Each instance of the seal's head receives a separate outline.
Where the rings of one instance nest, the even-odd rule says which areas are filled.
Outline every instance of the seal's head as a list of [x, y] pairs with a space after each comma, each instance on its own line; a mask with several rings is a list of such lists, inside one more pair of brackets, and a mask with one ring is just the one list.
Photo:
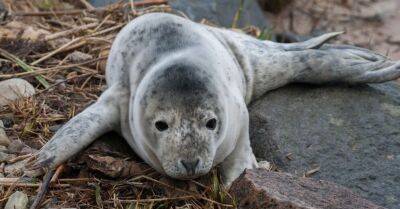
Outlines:
[[140, 107], [134, 115], [140, 118], [140, 122], [143, 126], [141, 129], [148, 145], [161, 165], [163, 171], [172, 178], [187, 179], [194, 178], [209, 172], [213, 165], [214, 158], [224, 125], [223, 120], [224, 111], [218, 94], [211, 76], [206, 72], [195, 66], [186, 64], [175, 64], [154, 73], [149, 80], [144, 92], [136, 99], [140, 99]]

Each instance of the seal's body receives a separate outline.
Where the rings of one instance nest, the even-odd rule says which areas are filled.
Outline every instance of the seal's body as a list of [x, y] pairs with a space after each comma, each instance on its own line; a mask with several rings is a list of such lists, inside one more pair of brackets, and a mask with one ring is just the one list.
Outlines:
[[107, 65], [106, 76], [108, 88], [101, 96], [98, 101], [73, 118], [38, 152], [36, 160], [28, 167], [32, 170], [44, 167], [54, 168], [84, 148], [102, 134], [111, 130], [119, 131], [136, 153], [155, 169], [172, 177], [182, 179], [193, 178], [206, 173], [215, 165], [220, 164], [225, 184], [230, 184], [244, 169], [257, 167], [257, 163], [251, 149], [248, 130], [249, 122], [247, 106], [250, 102], [269, 90], [277, 88], [291, 82], [322, 83], [340, 82], [353, 83], [383, 82], [400, 77], [400, 64], [365, 49], [349, 46], [323, 44], [340, 33], [326, 34], [302, 43], [284, 44], [258, 40], [249, 36], [232, 31], [205, 26], [170, 14], [154, 13], [140, 16], [127, 25], [118, 35], [111, 49]]

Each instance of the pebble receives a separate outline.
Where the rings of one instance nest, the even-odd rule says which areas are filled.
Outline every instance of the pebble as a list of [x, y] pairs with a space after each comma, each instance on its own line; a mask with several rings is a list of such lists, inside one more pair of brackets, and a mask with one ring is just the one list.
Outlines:
[[4, 146], [8, 146], [11, 142], [7, 135], [6, 134], [4, 129], [4, 125], [1, 119], [0, 122], [0, 145]]
[[70, 61], [76, 63], [82, 62], [92, 59], [93, 57], [92, 55], [88, 54], [78, 51], [74, 51], [74, 52], [68, 55], [67, 58]]
[[14, 79], [3, 80], [5, 81], [0, 81], [0, 107], [1, 107], [10, 103], [14, 101], [22, 98], [31, 96], [35, 94], [35, 90], [33, 86], [28, 82], [23, 79], [17, 78], [12, 78]]
[[9, 198], [7, 203], [5, 207], [5, 209], [26, 209], [27, 207], [28, 201], [28, 197], [25, 193], [18, 191], [14, 192]]

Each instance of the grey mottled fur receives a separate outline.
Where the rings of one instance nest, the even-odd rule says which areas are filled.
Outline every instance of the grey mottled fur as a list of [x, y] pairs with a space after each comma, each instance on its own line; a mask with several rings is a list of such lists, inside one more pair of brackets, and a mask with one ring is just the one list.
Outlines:
[[[153, 13], [142, 16], [129, 23], [119, 34], [113, 44], [108, 61], [106, 73], [108, 88], [101, 96], [98, 101], [68, 122], [37, 154], [37, 158], [28, 168], [33, 170], [45, 167], [52, 169], [83, 149], [100, 135], [111, 130], [118, 130], [138, 155], [158, 171], [179, 179], [193, 178], [206, 173], [215, 165], [220, 164], [225, 184], [229, 185], [245, 168], [256, 168], [257, 164], [250, 145], [248, 129], [249, 123], [247, 106], [250, 102], [266, 92], [292, 82], [321, 83], [343, 82], [351, 84], [388, 81], [400, 77], [400, 63], [391, 61], [385, 57], [365, 49], [350, 46], [323, 44], [340, 33], [329, 33], [302, 43], [282, 44], [266, 41], [261, 41], [249, 36], [228, 30], [205, 26], [170, 14]], [[156, 121], [165, 121], [169, 127], [166, 131], [158, 131], [154, 125]], [[217, 118], [215, 130], [206, 129], [205, 124], [211, 118]]]

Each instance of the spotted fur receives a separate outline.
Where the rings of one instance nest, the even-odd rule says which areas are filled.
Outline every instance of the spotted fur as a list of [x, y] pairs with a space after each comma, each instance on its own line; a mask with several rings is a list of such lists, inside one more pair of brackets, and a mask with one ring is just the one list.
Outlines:
[[[220, 164], [225, 184], [229, 185], [244, 169], [257, 167], [257, 163], [251, 149], [248, 130], [249, 122], [247, 106], [250, 102], [268, 91], [292, 82], [321, 83], [345, 82], [351, 84], [389, 81], [400, 77], [400, 63], [389, 60], [385, 57], [365, 49], [343, 45], [329, 45], [324, 43], [340, 33], [326, 34], [301, 43], [281, 44], [268, 41], [261, 41], [249, 36], [228, 30], [205, 26], [170, 14], [153, 13], [138, 17], [121, 30], [112, 46], [106, 70], [106, 77], [109, 88], [102, 94], [98, 101], [76, 116], [61, 129], [37, 154], [37, 159], [27, 168], [32, 170], [43, 167], [54, 168], [77, 153], [103, 133], [112, 130], [118, 130], [136, 153], [155, 169], [172, 177], [182, 179], [193, 178], [206, 173], [214, 166]], [[217, 120], [212, 130], [206, 126], [211, 117]], [[161, 132], [155, 124], [161, 120], [164, 124]]]

